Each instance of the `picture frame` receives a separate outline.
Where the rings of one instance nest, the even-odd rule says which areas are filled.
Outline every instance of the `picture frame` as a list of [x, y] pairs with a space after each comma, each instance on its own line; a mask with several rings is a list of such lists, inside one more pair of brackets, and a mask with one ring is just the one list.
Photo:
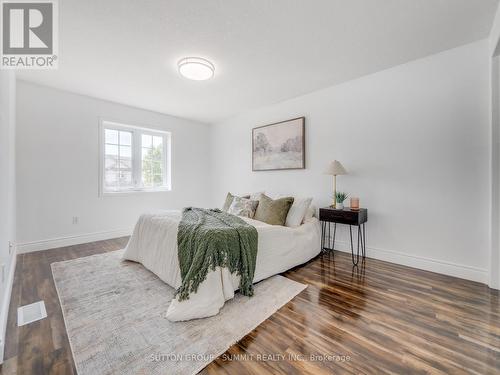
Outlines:
[[305, 169], [305, 116], [256, 127], [252, 129], [252, 171], [265, 171], [282, 170]]

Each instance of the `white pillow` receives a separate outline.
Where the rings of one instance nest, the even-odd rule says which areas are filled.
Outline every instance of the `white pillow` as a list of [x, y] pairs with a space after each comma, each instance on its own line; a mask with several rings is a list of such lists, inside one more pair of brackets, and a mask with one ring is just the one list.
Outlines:
[[309, 207], [303, 220], [303, 223], [307, 221], [308, 221], [314, 217], [316, 212], [316, 208], [315, 206], [311, 204]]
[[290, 227], [297, 227], [301, 225], [312, 201], [312, 198], [294, 198], [293, 204], [292, 204], [286, 218], [285, 226]]

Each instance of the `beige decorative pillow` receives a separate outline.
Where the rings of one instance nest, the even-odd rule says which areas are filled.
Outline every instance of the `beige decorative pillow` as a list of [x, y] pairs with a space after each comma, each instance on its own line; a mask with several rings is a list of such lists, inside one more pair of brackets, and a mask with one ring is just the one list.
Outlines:
[[285, 225], [286, 218], [291, 206], [292, 206], [294, 199], [293, 197], [286, 197], [274, 200], [262, 194], [259, 199], [259, 203], [255, 212], [254, 219], [273, 225]]
[[[228, 192], [223, 206], [222, 211], [228, 212], [228, 210], [232, 202], [234, 197], [237, 197], [229, 192]], [[250, 197], [250, 195], [246, 195], [241, 197], [244, 198], [249, 199]]]
[[259, 201], [247, 199], [242, 197], [234, 196], [232, 202], [227, 211], [229, 213], [234, 215], [248, 217], [253, 218], [256, 208], [258, 207]]

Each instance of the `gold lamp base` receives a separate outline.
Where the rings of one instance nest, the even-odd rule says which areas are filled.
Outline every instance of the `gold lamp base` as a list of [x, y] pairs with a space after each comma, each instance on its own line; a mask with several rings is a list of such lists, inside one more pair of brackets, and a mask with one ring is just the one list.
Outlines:
[[331, 206], [332, 208], [336, 208], [336, 175], [333, 175], [333, 202]]

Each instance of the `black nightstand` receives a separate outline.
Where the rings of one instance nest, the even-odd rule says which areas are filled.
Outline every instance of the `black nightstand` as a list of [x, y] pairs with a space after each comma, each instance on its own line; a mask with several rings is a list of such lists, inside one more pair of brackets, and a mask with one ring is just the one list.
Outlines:
[[[326, 207], [319, 210], [319, 219], [322, 225], [322, 238], [321, 245], [323, 250], [334, 250], [336, 230], [336, 224], [345, 224], [349, 226], [351, 245], [351, 253], [353, 264], [357, 265], [359, 261], [360, 244], [361, 242], [361, 253], [363, 259], [366, 255], [366, 239], [365, 224], [368, 219], [368, 210], [363, 208], [356, 210], [351, 210], [350, 208], [338, 209], [330, 207]], [[352, 230], [352, 226], [357, 226], [358, 230], [357, 249], [356, 259], [355, 261], [354, 252]], [[326, 246], [327, 243], [329, 245], [332, 239], [331, 234], [331, 224], [334, 223], [333, 238], [333, 242], [331, 247]]]

